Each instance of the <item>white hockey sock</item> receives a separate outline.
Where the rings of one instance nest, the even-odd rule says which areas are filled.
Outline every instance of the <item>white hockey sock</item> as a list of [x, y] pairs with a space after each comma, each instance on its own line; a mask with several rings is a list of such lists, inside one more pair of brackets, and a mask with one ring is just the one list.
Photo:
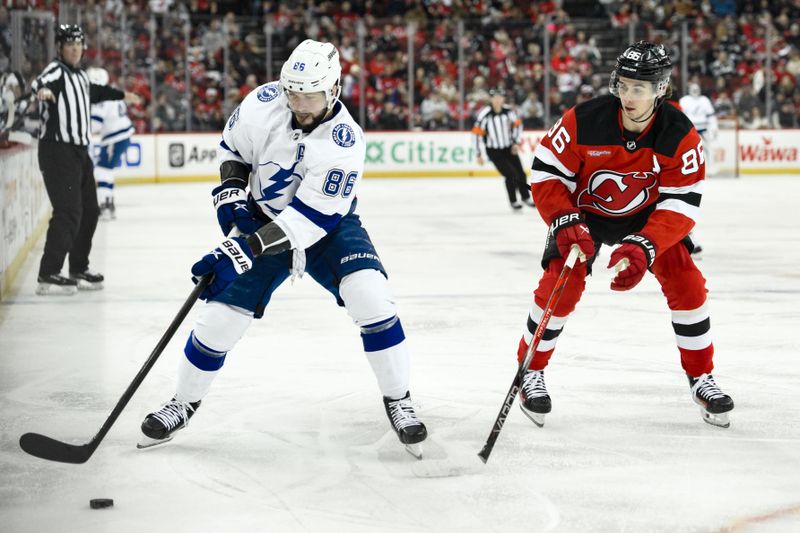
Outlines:
[[208, 392], [213, 381], [223, 364], [227, 352], [233, 348], [253, 320], [252, 316], [247, 312], [231, 306], [217, 302], [210, 302], [204, 306], [184, 349], [184, 357], [180, 357], [176, 390], [176, 399], [189, 402], [195, 402], [203, 398]]
[[384, 275], [377, 270], [367, 269], [354, 272], [344, 277], [339, 288], [340, 294], [353, 321], [361, 328], [361, 337], [366, 355], [375, 375], [382, 394], [387, 397], [397, 399], [404, 397], [409, 388], [410, 357], [401, 323], [397, 316], [394, 301], [387, 281]]
[[410, 361], [410, 356], [405, 339], [399, 344], [383, 350], [365, 353], [378, 382], [379, 388], [383, 396], [393, 399], [398, 399], [403, 397], [409, 389]]
[[103, 205], [108, 198], [113, 198], [114, 194], [114, 171], [108, 168], [98, 166], [94, 168], [94, 178], [97, 182], [97, 199], [99, 204]]
[[178, 369], [176, 392], [175, 396], [177, 400], [187, 402], [196, 402], [202, 399], [209, 391], [211, 384], [221, 368], [225, 358], [226, 352], [215, 352], [198, 341], [193, 333], [191, 333], [184, 351], [184, 357], [180, 358]]

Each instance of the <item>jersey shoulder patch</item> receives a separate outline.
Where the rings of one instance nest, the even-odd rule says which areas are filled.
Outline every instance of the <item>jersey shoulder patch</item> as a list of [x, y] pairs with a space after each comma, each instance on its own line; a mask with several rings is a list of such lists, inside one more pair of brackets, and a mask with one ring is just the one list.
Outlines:
[[280, 93], [277, 82], [273, 82], [264, 85], [258, 88], [256, 95], [257, 99], [262, 102], [269, 102], [273, 100], [278, 97]]
[[338, 123], [332, 129], [332, 137], [336, 145], [346, 148], [351, 147], [356, 143], [356, 136], [352, 127], [345, 123]]

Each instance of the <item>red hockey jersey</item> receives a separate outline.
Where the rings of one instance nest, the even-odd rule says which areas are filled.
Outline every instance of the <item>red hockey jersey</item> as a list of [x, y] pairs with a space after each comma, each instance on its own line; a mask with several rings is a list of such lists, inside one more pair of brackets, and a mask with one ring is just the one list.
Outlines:
[[578, 208], [595, 224], [611, 229], [595, 239], [611, 244], [625, 235], [614, 231], [615, 226], [625, 232], [637, 218], [643, 221], [634, 230], [647, 236], [655, 246], [657, 255], [685, 237], [697, 221], [705, 171], [705, 163], [702, 141], [689, 119], [679, 109], [669, 105], [661, 106], [648, 127], [634, 138], [624, 134], [619, 99], [607, 94], [569, 109], [552, 127], [535, 150], [532, 177], [532, 192], [539, 212], [548, 225], [558, 214]]

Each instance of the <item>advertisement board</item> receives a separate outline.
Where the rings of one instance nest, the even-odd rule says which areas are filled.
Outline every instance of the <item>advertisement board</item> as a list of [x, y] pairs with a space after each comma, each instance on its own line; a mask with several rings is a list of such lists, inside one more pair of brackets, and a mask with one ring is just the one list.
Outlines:
[[[476, 160], [474, 140], [469, 132], [367, 132], [365, 177], [478, 177], [499, 176], [492, 164], [487, 162], [481, 167]], [[218, 179], [219, 132], [218, 133], [135, 135], [117, 176], [118, 183], [149, 182], [201, 181]], [[788, 174], [800, 173], [800, 132], [795, 130], [720, 130], [718, 138], [707, 144], [714, 176], [731, 176], [739, 174], [779, 173]], [[524, 168], [529, 171], [535, 148], [546, 130], [528, 130], [523, 133], [520, 155]]]

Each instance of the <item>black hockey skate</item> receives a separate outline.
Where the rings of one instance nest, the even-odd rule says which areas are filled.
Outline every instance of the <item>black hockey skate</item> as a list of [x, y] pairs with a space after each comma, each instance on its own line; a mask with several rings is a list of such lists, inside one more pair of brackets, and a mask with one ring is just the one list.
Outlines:
[[162, 405], [160, 409], [147, 415], [140, 427], [145, 438], [137, 444], [137, 448], [142, 449], [151, 447], [171, 441], [175, 432], [187, 426], [188, 422], [200, 405], [201, 401], [191, 403], [178, 401], [174, 398]]
[[99, 290], [103, 289], [104, 276], [100, 274], [87, 269], [83, 272], [70, 272], [70, 279], [76, 282], [78, 290]]
[[405, 445], [407, 451], [418, 459], [422, 459], [422, 448], [420, 443], [426, 439], [427, 435], [427, 430], [425, 426], [417, 417], [410, 398], [410, 394], [408, 391], [403, 398], [394, 400], [384, 396], [383, 400], [386, 412], [392, 426], [401, 442]]
[[533, 199], [529, 197], [529, 198], [521, 200], [523, 201], [521, 202], [529, 207], [534, 208], [536, 207], [535, 203]]
[[734, 408], [734, 403], [731, 397], [723, 393], [714, 380], [712, 374], [703, 374], [698, 377], [687, 376], [689, 380], [693, 401], [701, 406], [701, 414], [704, 421], [712, 425], [725, 428], [730, 426], [729, 418], [727, 413]]
[[48, 275], [39, 275], [37, 280], [38, 284], [36, 291], [36, 295], [74, 295], [77, 291], [77, 281], [63, 276], [59, 274], [50, 274]]
[[520, 396], [520, 407], [523, 413], [535, 424], [539, 427], [543, 427], [544, 423], [545, 415], [550, 412], [552, 408], [551, 399], [547, 391], [545, 383], [543, 370], [536, 371], [528, 370], [524, 374], [519, 394]]

